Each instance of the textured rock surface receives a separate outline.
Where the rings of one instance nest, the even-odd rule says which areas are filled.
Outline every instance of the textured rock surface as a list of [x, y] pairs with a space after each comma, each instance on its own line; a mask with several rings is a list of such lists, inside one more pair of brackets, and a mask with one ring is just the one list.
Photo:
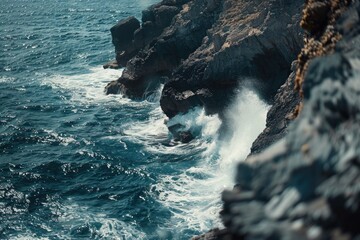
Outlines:
[[[140, 30], [135, 30], [133, 44], [139, 46], [137, 55], [128, 61], [123, 76], [119, 79], [109, 84], [106, 89], [107, 93], [122, 93], [130, 97], [141, 98], [150, 93], [161, 82], [165, 83], [161, 99], [161, 107], [168, 117], [172, 117], [181, 112], [186, 112], [191, 108], [199, 105], [204, 106], [208, 113], [220, 112], [232, 97], [233, 90], [240, 84], [244, 82], [250, 82], [260, 93], [265, 100], [271, 102], [277, 90], [286, 80], [290, 72], [290, 65], [295, 58], [302, 45], [302, 35], [299, 25], [302, 2], [293, 0], [283, 1], [279, 0], [255, 1], [217, 0], [210, 1], [203, 0], [190, 0], [186, 1], [165, 1], [143, 12], [143, 23]], [[167, 14], [166, 23], [172, 22], [169, 26], [164, 28], [165, 24], [156, 24], [156, 35], [150, 37], [151, 41], [137, 31], [143, 31], [150, 22], [154, 22], [154, 15], [160, 15], [160, 8], [164, 8]], [[142, 40], [146, 41], [142, 44], [136, 44]], [[175, 9], [182, 9], [177, 13]]]
[[[179, 112], [183, 112], [195, 104], [204, 106], [208, 113], [217, 112], [227, 104], [227, 100], [231, 99], [232, 90], [245, 81], [251, 82], [265, 100], [271, 101], [277, 89], [284, 83], [290, 72], [290, 66], [300, 48], [302, 35], [298, 25], [302, 3], [298, 1], [236, 1], [224, 0], [219, 18], [208, 32], [201, 46], [186, 59], [176, 70], [168, 83], [164, 87], [161, 103], [162, 108], [168, 116], [172, 116]], [[190, 89], [191, 93], [184, 96]], [[286, 8], [287, 14], [284, 14]]]
[[344, 36], [336, 45], [333, 53], [315, 59], [309, 62], [303, 83], [304, 107], [299, 117], [290, 125], [288, 135], [260, 154], [249, 157], [246, 162], [239, 165], [236, 180], [237, 184], [233, 191], [223, 192], [224, 208], [222, 212], [222, 219], [229, 233], [224, 237], [220, 235], [216, 239], [360, 239], [360, 230], [358, 223], [360, 214], [360, 64], [360, 4], [358, 0], [352, 2], [350, 9], [342, 15], [335, 26], [338, 32]]
[[[172, 71], [185, 59], [200, 46], [207, 30], [209, 29], [216, 19], [220, 10], [218, 3], [214, 3], [216, 7], [206, 0], [193, 0], [191, 1], [180, 0], [176, 1], [163, 1], [143, 12], [143, 23], [141, 28], [134, 33], [134, 45], [139, 46], [138, 53], [131, 60], [127, 62], [125, 71], [119, 79], [109, 84], [106, 88], [106, 93], [122, 93], [129, 97], [136, 98], [142, 98], [153, 91], [160, 83], [165, 81], [162, 77], [170, 76]], [[172, 8], [165, 8], [170, 11], [166, 21], [159, 20], [156, 16], [158, 12], [166, 6], [170, 7], [170, 3]], [[178, 9], [179, 13], [173, 17], [171, 21], [169, 16], [175, 14], [174, 7]], [[171, 27], [165, 27], [164, 22], [171, 23]], [[143, 44], [136, 44], [141, 41]]]
[[[337, 18], [344, 10], [350, 1], [346, 0], [337, 1], [307, 0], [303, 10], [303, 16], [301, 21], [301, 25], [305, 30], [305, 35], [304, 39], [305, 45], [302, 49], [295, 64], [292, 66], [292, 72], [287, 81], [278, 91], [273, 105], [268, 114], [266, 128], [253, 144], [251, 154], [257, 153], [264, 149], [283, 137], [286, 133], [288, 124], [298, 116], [302, 108], [302, 100], [304, 93], [303, 84], [306, 71], [311, 60], [317, 57], [326, 55], [333, 52], [337, 42], [339, 41], [342, 35], [340, 28], [335, 27]], [[346, 26], [347, 29], [352, 26]], [[296, 91], [293, 91], [294, 87]]]
[[251, 149], [251, 154], [255, 154], [260, 152], [275, 142], [284, 137], [287, 131], [287, 128], [291, 121], [295, 119], [294, 111], [300, 102], [301, 99], [299, 94], [294, 90], [295, 84], [295, 74], [297, 62], [294, 60], [292, 67], [292, 72], [287, 80], [284, 85], [280, 87], [274, 99], [274, 103], [267, 114], [267, 118], [266, 127], [262, 133], [258, 137], [254, 142]]

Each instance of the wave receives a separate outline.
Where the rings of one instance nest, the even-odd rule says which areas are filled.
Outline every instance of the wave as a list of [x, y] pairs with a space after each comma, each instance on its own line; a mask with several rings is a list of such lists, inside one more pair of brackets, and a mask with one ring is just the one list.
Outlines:
[[[249, 153], [252, 143], [265, 127], [266, 115], [269, 108], [257, 95], [254, 91], [242, 88], [234, 102], [225, 113], [225, 118], [230, 131], [224, 136], [220, 137], [219, 133], [222, 123], [218, 115], [207, 116], [202, 108], [195, 108], [186, 114], [179, 115], [168, 121], [158, 104], [161, 93], [161, 88], [142, 102], [133, 101], [118, 95], [112, 95], [106, 96], [103, 91], [104, 87], [109, 80], [117, 78], [120, 74], [119, 70], [112, 70], [92, 67], [88, 73], [73, 76], [59, 75], [44, 78], [43, 83], [66, 94], [70, 94], [68, 101], [83, 104], [104, 104], [113, 103], [120, 104], [124, 111], [129, 107], [135, 107], [135, 111], [127, 121], [121, 123], [119, 134], [103, 138], [115, 139], [127, 149], [127, 144], [136, 144], [141, 147], [140, 151], [159, 162], [154, 165], [158, 167], [154, 184], [149, 189], [150, 195], [167, 210], [171, 212], [171, 217], [159, 226], [155, 234], [161, 239], [179, 239], [206, 231], [215, 227], [222, 227], [219, 215], [221, 208], [220, 195], [223, 190], [231, 188], [234, 184], [234, 176], [237, 162], [244, 160]], [[187, 144], [178, 143], [171, 140], [171, 135], [167, 130], [166, 121], [168, 126], [180, 123], [195, 136], [194, 140]], [[103, 218], [99, 216], [90, 216], [104, 222], [102, 230], [104, 238], [112, 238], [112, 234], [124, 234], [116, 230], [125, 228], [120, 220]], [[149, 236], [135, 229], [131, 230], [124, 239], [145, 239]], [[148, 166], [150, 172], [153, 165]]]
[[104, 69], [101, 67], [94, 67], [90, 68], [88, 73], [73, 75], [53, 75], [49, 77], [43, 77], [42, 84], [51, 86], [53, 89], [57, 89], [64, 92], [64, 94], [70, 93], [71, 95], [69, 100], [74, 102], [86, 104], [92, 103], [93, 104], [104, 102], [114, 101], [124, 103], [128, 103], [132, 100], [125, 98], [121, 95], [105, 95], [104, 88], [109, 81], [117, 79], [122, 74], [122, 70], [108, 69]]
[[0, 76], [0, 83], [6, 83], [14, 81], [14, 78], [10, 77]]
[[220, 139], [218, 133], [222, 122], [217, 115], [206, 116], [204, 110], [197, 108], [184, 115], [180, 115], [170, 120], [173, 125], [176, 121], [184, 125], [194, 133], [198, 133], [196, 139], [189, 143], [185, 149], [183, 144], [172, 147], [163, 147], [159, 153], [176, 154], [184, 154], [189, 159], [196, 155], [197, 160], [175, 175], [164, 174], [159, 177], [160, 181], [153, 186], [152, 192], [163, 205], [171, 211], [173, 217], [160, 229], [164, 235], [177, 239], [185, 235], [206, 231], [212, 228], [222, 226], [219, 215], [221, 208], [220, 195], [222, 191], [233, 186], [236, 163], [245, 159], [250, 152], [251, 144], [265, 127], [266, 117], [269, 106], [262, 102], [255, 92], [244, 88], [239, 93], [234, 103], [226, 112], [226, 118], [232, 133]]
[[11, 239], [23, 240], [42, 239], [88, 239], [86, 238], [95, 239], [140, 239], [144, 240], [148, 239], [145, 233], [138, 230], [135, 222], [131, 223], [126, 223], [120, 220], [114, 218], [108, 217], [104, 214], [92, 212], [89, 208], [75, 204], [70, 201], [67, 205], [54, 201], [55, 202], [46, 203], [44, 207], [49, 208], [53, 216], [57, 221], [57, 232], [51, 231], [54, 227], [51, 222], [44, 222], [39, 226], [43, 232], [49, 232], [46, 234], [42, 234], [42, 237], [39, 237], [38, 233], [30, 231], [28, 228], [25, 233], [11, 236]]

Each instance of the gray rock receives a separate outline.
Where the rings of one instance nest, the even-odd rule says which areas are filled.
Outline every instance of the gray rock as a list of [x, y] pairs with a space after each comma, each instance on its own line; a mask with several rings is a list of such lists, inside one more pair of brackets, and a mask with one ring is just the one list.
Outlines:
[[[299, 23], [302, 3], [298, 1], [252, 1], [248, 2], [229, 0], [208, 1], [204, 0], [186, 0], [182, 1], [164, 1], [151, 7], [143, 12], [142, 26], [134, 32], [134, 39], [133, 44], [137, 50], [137, 54], [127, 62], [126, 69], [122, 77], [118, 79], [119, 92], [123, 93], [132, 98], [139, 98], [143, 96], [150, 76], [153, 80], [156, 76], [165, 76], [169, 78], [164, 87], [160, 103], [163, 110], [167, 116], [172, 117], [179, 113], [183, 113], [196, 106], [204, 106], [208, 114], [219, 113], [227, 106], [234, 96], [234, 91], [240, 84], [244, 84], [248, 79], [252, 79], [251, 83], [260, 93], [265, 100], [272, 102], [277, 89], [284, 83], [290, 72], [289, 68], [297, 53], [302, 45]], [[190, 97], [181, 97], [187, 90], [195, 93]]]
[[[360, 102], [360, 53], [356, 40], [360, 33], [357, 28], [350, 30], [342, 23], [360, 18], [352, 15], [360, 12], [360, 1], [356, 0], [343, 17], [351, 20], [340, 19], [338, 27], [347, 33], [337, 45], [334, 53], [316, 59], [311, 62], [305, 78], [304, 93], [304, 108], [297, 120], [291, 123], [284, 138], [258, 154], [254, 154], [238, 167], [237, 182], [235, 191], [223, 193], [224, 208], [222, 215], [224, 223], [232, 236], [242, 236], [246, 239], [355, 239], [359, 237], [360, 231], [358, 220], [360, 216]], [[253, 209], [254, 203], [258, 205], [251, 219], [245, 209]], [[283, 100], [292, 99], [287, 97], [281, 99], [279, 94], [287, 94], [281, 89], [276, 100], [278, 104]], [[268, 117], [275, 117], [280, 115], [269, 113]], [[248, 191], [253, 193], [249, 199]], [[257, 217], [262, 220], [254, 221]]]

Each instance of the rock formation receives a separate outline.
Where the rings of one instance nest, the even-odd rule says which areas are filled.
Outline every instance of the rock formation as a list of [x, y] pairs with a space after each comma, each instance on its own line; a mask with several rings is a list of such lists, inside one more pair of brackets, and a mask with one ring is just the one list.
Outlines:
[[[111, 30], [116, 52], [117, 64], [126, 68], [122, 76], [105, 87], [108, 94], [121, 93], [132, 98], [144, 98], [158, 87], [160, 83], [164, 84], [160, 105], [166, 115], [171, 118], [196, 106], [203, 106], [208, 113], [220, 113], [232, 98], [234, 89], [243, 84], [249, 84], [256, 89], [262, 98], [273, 105], [268, 114], [266, 129], [253, 144], [251, 157], [239, 165], [234, 191], [223, 192], [224, 208], [221, 215], [225, 228], [221, 230], [217, 229], [195, 239], [343, 239], [360, 238], [360, 229], [357, 222], [360, 216], [360, 147], [360, 0], [306, 0], [304, 8], [302, 1], [290, 0], [241, 1], [237, 0], [164, 0], [143, 12], [142, 23], [133, 18], [122, 20]], [[176, 137], [191, 140], [191, 136], [185, 132]], [[301, 24], [305, 34], [300, 29], [301, 9], [304, 9]], [[175, 133], [181, 126], [169, 126]]]
[[185, 112], [196, 105], [204, 106], [208, 113], [220, 113], [231, 99], [234, 89], [246, 81], [251, 83], [266, 101], [271, 102], [277, 90], [286, 80], [290, 72], [290, 67], [302, 45], [302, 35], [299, 25], [302, 3], [294, 0], [287, 1], [277, 0], [260, 1], [210, 0], [193, 0], [181, 1], [164, 1], [144, 11], [141, 26], [133, 17], [119, 22], [112, 30], [113, 41], [116, 47], [117, 61], [121, 66], [126, 66], [123, 76], [109, 84], [106, 88], [107, 93], [121, 93], [133, 98], [143, 98], [152, 92], [161, 82], [165, 84], [161, 99], [161, 106], [166, 115], [171, 118], [177, 114]]
[[[360, 229], [358, 225], [360, 214], [360, 108], [360, 1], [306, 1], [305, 12], [309, 13], [309, 9], [317, 8], [324, 3], [331, 5], [320, 17], [328, 16], [325, 22], [320, 21], [310, 29], [308, 23], [302, 25], [308, 32], [307, 37], [314, 41], [310, 47], [307, 43], [300, 54], [300, 59], [309, 48], [315, 50], [314, 45], [321, 46], [323, 37], [329, 33], [328, 28], [332, 32], [331, 36], [336, 36], [326, 50], [323, 48], [310, 56], [304, 65], [299, 64], [298, 69], [302, 76], [300, 94], [303, 98], [303, 108], [298, 118], [291, 123], [286, 136], [259, 154], [250, 156], [245, 162], [239, 165], [236, 180], [237, 184], [233, 191], [223, 192], [224, 209], [221, 214], [226, 229], [219, 231], [213, 231], [196, 239], [360, 239]], [[274, 112], [283, 111], [281, 107], [286, 100], [286, 84], [277, 95]], [[268, 116], [268, 132], [273, 131], [272, 126], [282, 129], [271, 123], [277, 115], [270, 112]], [[305, 13], [303, 21], [316, 18]], [[340, 9], [335, 18], [330, 17], [334, 14], [333, 9]], [[310, 14], [319, 14], [317, 9]], [[289, 104], [294, 104], [292, 96]]]

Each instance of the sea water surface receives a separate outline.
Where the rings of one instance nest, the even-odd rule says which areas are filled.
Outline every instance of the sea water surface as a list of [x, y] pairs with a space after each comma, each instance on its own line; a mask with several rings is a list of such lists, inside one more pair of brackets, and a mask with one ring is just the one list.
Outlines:
[[221, 190], [233, 187], [234, 165], [248, 154], [252, 142], [264, 127], [267, 107], [251, 90], [242, 90], [228, 111], [233, 135], [218, 140], [218, 131], [222, 121], [216, 116], [206, 116], [202, 109], [197, 108], [170, 121], [186, 124], [196, 135], [196, 139], [188, 144], [173, 143], [164, 123], [165, 117], [159, 105], [160, 91], [144, 101], [133, 101], [120, 96], [106, 96], [103, 91], [106, 84], [122, 75], [120, 70], [104, 70], [101, 65], [114, 58], [114, 51], [109, 30], [118, 20], [133, 15], [140, 17], [141, 11], [158, 0], [1, 0], [0, 9], [0, 239], [186, 239], [215, 227], [222, 227], [219, 218]]

